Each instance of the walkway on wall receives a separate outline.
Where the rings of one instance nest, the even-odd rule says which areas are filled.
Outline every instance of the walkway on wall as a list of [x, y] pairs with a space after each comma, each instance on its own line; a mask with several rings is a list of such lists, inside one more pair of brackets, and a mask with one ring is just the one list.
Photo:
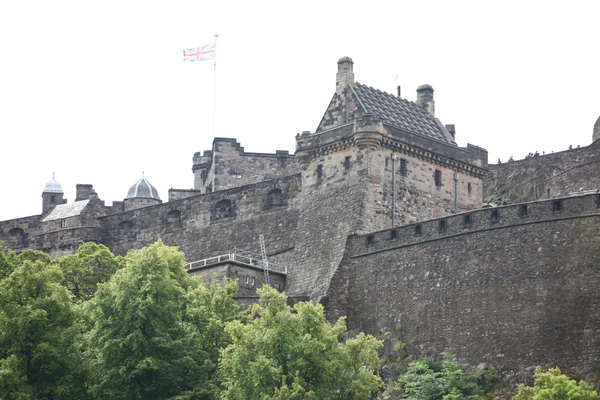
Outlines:
[[[186, 270], [190, 270], [200, 268], [207, 267], [226, 262], [235, 262], [256, 268], [265, 269], [265, 262], [260, 254], [257, 254], [237, 249], [232, 252], [192, 262], [185, 265]], [[268, 264], [268, 270], [274, 272], [278, 272], [283, 274], [287, 274], [287, 268], [281, 261], [276, 259], [273, 255], [267, 258]]]

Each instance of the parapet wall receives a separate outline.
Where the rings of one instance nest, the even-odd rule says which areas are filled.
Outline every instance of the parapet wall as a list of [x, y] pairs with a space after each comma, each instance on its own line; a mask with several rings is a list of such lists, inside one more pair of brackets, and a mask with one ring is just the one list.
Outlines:
[[[373, 334], [396, 331], [412, 352], [440, 352], [447, 348], [455, 348], [460, 359], [475, 363], [485, 362], [504, 370], [518, 370], [525, 367], [538, 365], [582, 372], [591, 372], [600, 370], [600, 298], [597, 294], [600, 277], [600, 195], [588, 195], [478, 211], [349, 238], [344, 259], [331, 281], [326, 304], [331, 319], [346, 313], [350, 329], [358, 328]], [[465, 215], [470, 215], [471, 225], [464, 227]]]
[[600, 141], [596, 141], [589, 146], [560, 152], [531, 157], [521, 160], [499, 164], [489, 165], [489, 173], [484, 183], [484, 197], [497, 196], [507, 199], [514, 203], [565, 196], [569, 194], [581, 190], [596, 189], [600, 187]]
[[300, 192], [300, 175], [287, 177], [186, 198], [159, 205], [106, 216], [100, 219], [107, 228], [109, 239], [108, 245], [115, 254], [125, 254], [127, 251], [149, 245], [160, 238], [168, 245], [177, 245], [185, 254], [188, 262], [228, 252], [236, 247], [251, 251], [259, 252], [259, 234], [265, 234], [266, 248], [269, 253], [293, 247], [298, 215], [297, 197]]

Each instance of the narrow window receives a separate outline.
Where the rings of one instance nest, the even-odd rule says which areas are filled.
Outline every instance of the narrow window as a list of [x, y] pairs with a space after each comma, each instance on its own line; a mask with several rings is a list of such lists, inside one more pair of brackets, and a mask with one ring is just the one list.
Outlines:
[[397, 232], [396, 230], [392, 230], [391, 232], [390, 230], [390, 240], [393, 240], [397, 239]]
[[366, 246], [372, 246], [374, 243], [374, 239], [373, 235], [368, 235], [366, 239]]
[[497, 222], [499, 219], [499, 211], [498, 209], [495, 209], [491, 210], [491, 219], [493, 222]]
[[471, 195], [472, 193], [472, 184], [470, 183], [469, 182], [467, 186], [468, 192], [468, 194]]
[[385, 167], [388, 168], [389, 164], [389, 158], [386, 158], [385, 161]]
[[468, 227], [471, 226], [472, 221], [471, 219], [471, 215], [469, 214], [465, 214], [463, 218], [463, 223], [464, 227]]
[[323, 177], [323, 165], [321, 164], [319, 165], [317, 165], [317, 171], [316, 169], [317, 176], [317, 180], [321, 180]]
[[249, 276], [245, 276], [245, 283], [248, 284], [249, 284]]
[[528, 205], [526, 204], [522, 205], [520, 205], [519, 210], [519, 216], [524, 217], [528, 216]]
[[254, 286], [255, 284], [255, 279], [253, 276], [251, 279], [251, 285]]
[[400, 159], [400, 175], [406, 177], [407, 175], [408, 170], [407, 169], [407, 165], [408, 163], [406, 159]]
[[286, 165], [286, 158], [284, 157], [279, 157], [278, 159], [279, 167], [285, 167]]
[[53, 204], [54, 204], [56, 200], [55, 201], [55, 196], [53, 195], [51, 195], [50, 199], [50, 203]]
[[435, 170], [434, 177], [435, 185], [437, 189], [441, 188], [442, 184], [442, 171], [440, 170]]
[[415, 235], [421, 235], [422, 231], [422, 228], [420, 224], [416, 225], [415, 226]]
[[61, 222], [61, 227], [66, 227], [67, 224], [65, 219], [62, 219]]
[[447, 228], [447, 221], [445, 219], [441, 219], [439, 222], [439, 231], [441, 232], [446, 230]]
[[552, 202], [552, 211], [555, 212], [561, 212], [563, 207], [562, 202], [561, 200], [556, 200]]
[[600, 195], [599, 193], [596, 197], [596, 200], [597, 208], [600, 208]]
[[344, 162], [344, 166], [345, 170], [349, 170], [350, 168], [351, 156], [346, 156]]

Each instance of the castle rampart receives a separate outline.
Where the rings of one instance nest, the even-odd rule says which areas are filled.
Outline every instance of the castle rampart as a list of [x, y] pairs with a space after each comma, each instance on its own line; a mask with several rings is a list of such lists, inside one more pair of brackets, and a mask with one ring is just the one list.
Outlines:
[[[600, 195], [586, 195], [477, 211], [349, 238], [342, 264], [333, 276], [325, 302], [330, 318], [347, 314], [349, 327], [375, 334], [396, 330], [400, 340], [408, 343], [410, 352], [439, 352], [449, 347], [455, 348], [459, 357], [472, 363], [486, 362], [504, 370], [514, 370], [533, 365], [555, 366], [579, 372], [592, 372], [600, 369], [600, 298], [596, 295], [600, 281]], [[471, 216], [471, 226], [464, 227], [465, 214]], [[445, 228], [440, 232], [440, 221], [445, 221]], [[499, 211], [498, 220], [493, 215], [494, 209]], [[527, 207], [528, 215], [522, 215], [523, 207]], [[417, 235], [416, 226], [422, 227]]]

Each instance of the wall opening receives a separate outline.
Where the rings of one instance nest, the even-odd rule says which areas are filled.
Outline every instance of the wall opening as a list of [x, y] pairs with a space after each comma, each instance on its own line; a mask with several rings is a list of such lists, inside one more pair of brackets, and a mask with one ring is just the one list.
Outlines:
[[349, 170], [351, 165], [351, 156], [346, 156], [344, 160], [344, 168], [345, 170]]
[[435, 170], [434, 176], [434, 180], [436, 188], [440, 189], [442, 185], [442, 171], [440, 170]]
[[561, 212], [563, 208], [562, 200], [555, 200], [553, 201], [552, 202], [552, 211], [555, 212]]
[[470, 196], [472, 193], [472, 183], [469, 182], [467, 185], [468, 193]]
[[391, 232], [390, 230], [390, 240], [396, 240], [397, 238], [397, 232], [396, 230], [392, 230]]
[[528, 205], [526, 204], [522, 205], [520, 205], [519, 210], [519, 215], [520, 217], [524, 217], [528, 216]]
[[597, 208], [600, 208], [600, 194], [597, 194], [596, 196], [596, 200]]
[[422, 231], [422, 227], [419, 223], [418, 225], [415, 225], [415, 235], [421, 235]]
[[400, 175], [406, 177], [408, 173], [407, 164], [408, 166], [408, 161], [405, 159], [400, 158]]
[[61, 219], [60, 223], [63, 228], [67, 226], [67, 222], [66, 219]]
[[284, 204], [282, 190], [277, 188], [272, 190], [268, 192], [266, 200], [266, 209], [270, 209], [274, 207], [283, 206]]
[[438, 228], [440, 232], [446, 231], [447, 227], [447, 221], [446, 219], [443, 219], [439, 220]]
[[469, 214], [465, 214], [463, 218], [463, 226], [466, 227], [470, 227], [472, 223], [471, 215]]
[[323, 166], [324, 165], [320, 164], [318, 165], [317, 166], [316, 172], [317, 178], [317, 180], [322, 180], [323, 176]]
[[498, 209], [495, 209], [491, 210], [491, 218], [492, 222], [498, 222], [500, 216], [499, 211]]
[[372, 246], [374, 243], [374, 239], [373, 235], [368, 235], [366, 238], [366, 246]]
[[215, 205], [214, 212], [214, 219], [216, 220], [231, 217], [234, 217], [233, 208], [230, 200], [226, 199], [220, 201]]
[[181, 212], [178, 210], [172, 210], [167, 214], [166, 219], [166, 226], [172, 229], [177, 229], [182, 227], [181, 216]]

